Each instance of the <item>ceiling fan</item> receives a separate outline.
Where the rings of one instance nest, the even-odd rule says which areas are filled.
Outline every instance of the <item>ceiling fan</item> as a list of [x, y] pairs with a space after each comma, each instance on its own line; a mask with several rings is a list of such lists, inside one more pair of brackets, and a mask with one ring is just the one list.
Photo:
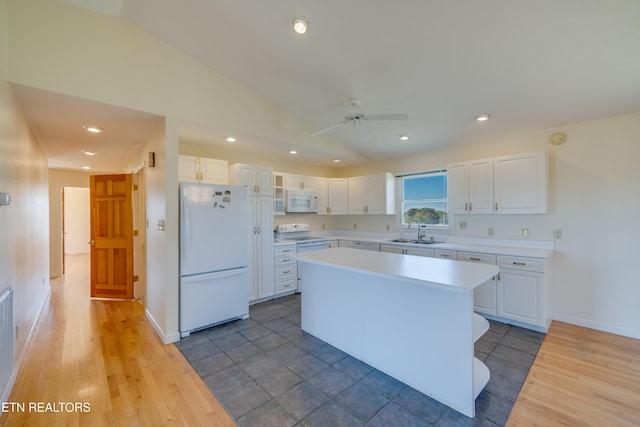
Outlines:
[[320, 130], [311, 134], [311, 136], [316, 136], [334, 129], [347, 124], [351, 124], [355, 127], [366, 121], [402, 120], [407, 120], [408, 118], [407, 114], [403, 113], [386, 114], [376, 115], [365, 115], [359, 110], [360, 104], [360, 100], [356, 98], [351, 98], [349, 102], [354, 112], [350, 115], [345, 116], [344, 120], [336, 124]]

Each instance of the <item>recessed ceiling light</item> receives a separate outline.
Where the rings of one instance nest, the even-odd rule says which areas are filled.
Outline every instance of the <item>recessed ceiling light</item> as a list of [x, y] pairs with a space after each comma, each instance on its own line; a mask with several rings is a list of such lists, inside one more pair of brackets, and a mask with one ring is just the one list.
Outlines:
[[292, 25], [295, 32], [299, 34], [305, 34], [308, 30], [310, 25], [308, 20], [306, 18], [302, 17], [295, 17], [292, 21]]
[[100, 127], [91, 125], [86, 125], [82, 127], [90, 133], [100, 133], [104, 131], [104, 129]]
[[88, 166], [82, 166], [82, 169], [89, 170], [92, 168]]
[[333, 162], [338, 163], [342, 161], [339, 159], [334, 159]]
[[86, 151], [83, 150], [82, 152], [86, 155], [91, 156], [95, 156], [97, 153], [98, 152]]
[[236, 138], [231, 136], [230, 136], [226, 138], [226, 141], [229, 142], [236, 142]]
[[405, 141], [409, 140], [410, 136], [411, 135], [405, 134], [400, 134], [400, 140]]
[[289, 154], [295, 155], [296, 153], [297, 155], [297, 151], [295, 150], [289, 150]]
[[476, 117], [476, 121], [481, 122], [487, 121], [489, 119], [490, 115], [488, 114], [482, 114], [484, 115], [479, 115]]

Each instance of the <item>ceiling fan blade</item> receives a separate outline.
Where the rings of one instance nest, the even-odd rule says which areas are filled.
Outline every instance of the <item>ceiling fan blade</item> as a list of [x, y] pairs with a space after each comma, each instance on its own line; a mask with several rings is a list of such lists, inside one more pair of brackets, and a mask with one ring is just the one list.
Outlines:
[[334, 129], [344, 125], [349, 122], [349, 120], [345, 120], [337, 124], [323, 129], [318, 131], [311, 134], [311, 136], [316, 136]]
[[370, 120], [368, 121], [377, 120], [406, 120], [408, 119], [408, 115], [404, 113], [398, 113], [394, 114], [390, 114], [372, 115], [363, 116], [364, 120]]

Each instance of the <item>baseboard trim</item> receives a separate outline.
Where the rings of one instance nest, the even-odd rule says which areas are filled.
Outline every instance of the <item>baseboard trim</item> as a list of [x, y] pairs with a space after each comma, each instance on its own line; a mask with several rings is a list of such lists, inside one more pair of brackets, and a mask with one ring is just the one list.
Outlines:
[[169, 344], [177, 342], [180, 340], [180, 333], [178, 332], [173, 333], [169, 334], [165, 334], [165, 333], [159, 325], [149, 310], [145, 308], [145, 315], [151, 324], [155, 331], [161, 339], [164, 344]]
[[612, 325], [606, 323], [598, 322], [578, 317], [559, 314], [553, 314], [553, 320], [559, 321], [583, 327], [597, 330], [618, 335], [636, 339], [640, 339], [640, 331], [637, 331]]

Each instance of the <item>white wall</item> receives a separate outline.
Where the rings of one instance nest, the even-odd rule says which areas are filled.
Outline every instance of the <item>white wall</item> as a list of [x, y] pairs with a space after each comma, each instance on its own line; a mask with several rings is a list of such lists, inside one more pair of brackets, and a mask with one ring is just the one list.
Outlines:
[[[495, 238], [521, 239], [521, 228], [530, 228], [530, 239], [553, 240], [553, 229], [562, 230], [562, 239], [554, 241], [556, 250], [553, 260], [553, 291], [552, 298], [554, 318], [577, 324], [633, 337], [640, 338], [640, 282], [635, 267], [640, 231], [635, 222], [640, 211], [640, 199], [637, 185], [640, 181], [640, 168], [637, 161], [640, 156], [640, 113], [571, 124], [558, 128], [520, 132], [499, 137], [465, 141], [468, 145], [365, 165], [340, 171], [346, 176], [389, 171], [394, 173], [442, 168], [448, 163], [511, 154], [546, 150], [550, 155], [550, 213], [546, 215], [458, 215], [450, 219], [453, 224], [450, 235], [488, 238], [488, 227], [495, 228]], [[352, 230], [354, 222], [371, 231], [384, 231], [389, 220], [387, 216], [365, 217], [339, 217], [338, 227]], [[557, 146], [548, 144], [549, 135], [562, 130], [569, 136], [564, 144]], [[466, 221], [469, 228], [462, 230], [457, 227], [460, 220]]]
[[48, 171], [49, 190], [48, 194], [49, 202], [49, 247], [50, 277], [60, 277], [62, 274], [62, 264], [63, 260], [62, 249], [62, 215], [61, 192], [63, 187], [68, 186], [88, 189], [90, 172], [78, 171], [54, 170], [52, 169]]
[[[183, 54], [117, 19], [45, 0], [6, 0], [9, 7], [9, 80], [26, 85], [167, 116], [164, 141], [154, 141], [166, 164], [165, 176], [149, 176], [153, 187], [148, 198], [150, 223], [163, 216], [167, 222], [167, 233], [148, 239], [158, 239], [157, 255], [149, 257], [149, 277], [156, 272], [158, 291], [154, 314], [167, 337], [177, 332], [177, 158], [178, 147], [177, 122], [184, 121], [212, 127], [244, 128], [251, 123], [250, 133], [270, 141], [282, 141], [310, 133], [310, 129], [289, 114], [242, 87], [220, 76]], [[553, 308], [557, 318], [640, 338], [639, 282], [635, 273], [633, 256], [640, 234], [634, 223], [640, 204], [635, 187], [640, 169], [635, 164], [639, 154], [640, 115], [633, 114], [537, 131], [526, 130], [498, 137], [464, 141], [448, 149], [336, 171], [338, 176], [351, 176], [383, 171], [397, 172], [441, 168], [449, 162], [541, 150], [549, 150], [551, 161], [552, 196], [550, 214], [535, 216], [467, 215], [468, 229], [453, 232], [468, 236], [485, 236], [488, 225], [496, 228], [496, 237], [518, 238], [520, 227], [530, 227], [532, 239], [551, 240], [555, 228], [562, 229], [563, 239], [555, 242]], [[389, 218], [385, 216], [361, 218], [349, 216], [330, 220], [342, 228], [353, 229], [353, 221], [361, 221], [365, 229], [384, 231]], [[560, 147], [547, 144], [549, 135], [558, 129], [567, 132], [570, 139]], [[324, 139], [309, 144], [328, 144]]]
[[[47, 161], [44, 151], [29, 128], [25, 116], [17, 104], [11, 89], [6, 80], [7, 58], [5, 54], [7, 45], [5, 0], [0, 0], [0, 192], [10, 193], [12, 200], [9, 206], [0, 206], [0, 294], [10, 287], [14, 287], [14, 324], [19, 326], [19, 332], [15, 338], [14, 351], [17, 360], [21, 360], [27, 338], [35, 323], [36, 318], [49, 290], [48, 226]], [[0, 399], [4, 401], [8, 397], [5, 390], [0, 389]], [[17, 371], [17, 364], [14, 370], [14, 376]]]
[[64, 249], [65, 255], [89, 254], [90, 226], [90, 197], [88, 188], [70, 187], [64, 187]]

